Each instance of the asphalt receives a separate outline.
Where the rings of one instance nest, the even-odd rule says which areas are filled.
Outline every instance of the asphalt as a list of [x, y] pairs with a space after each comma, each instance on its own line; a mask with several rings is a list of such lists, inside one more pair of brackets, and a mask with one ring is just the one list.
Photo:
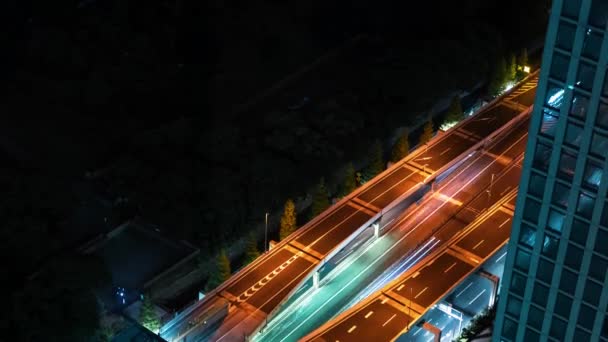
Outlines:
[[[382, 292], [397, 304], [383, 307], [379, 313], [386, 316], [392, 314], [398, 307], [402, 311], [415, 312], [414, 316], [419, 317], [424, 314], [436, 303], [472, 272], [477, 266], [476, 261], [471, 261], [468, 257], [472, 255], [477, 262], [489, 256], [505, 243], [509, 239], [511, 214], [508, 210], [502, 209], [487, 215], [479, 226], [467, 232], [465, 236], [454, 245], [464, 250], [464, 254], [452, 248], [441, 254], [429, 264], [423, 265], [416, 273]], [[450, 207], [455, 211], [447, 214], [448, 218], [433, 213], [433, 221], [445, 222], [434, 237], [443, 241], [448, 240], [483, 214], [487, 214], [487, 210], [505, 195], [517, 187], [521, 170], [515, 158], [521, 156], [525, 150], [525, 146], [529, 121], [526, 120], [513, 128], [504, 140], [499, 141], [484, 154], [477, 162], [483, 170], [475, 179], [468, 179], [464, 186], [469, 189], [450, 196], [451, 202], [462, 203]], [[358, 310], [347, 318], [341, 320], [327, 330], [320, 332], [314, 340], [329, 340], [352, 341], [356, 340], [344, 328], [355, 325], [375, 333], [375, 341], [388, 341], [400, 335], [391, 333], [395, 331], [401, 332], [408, 325], [401, 321], [390, 322], [381, 328], [364, 320], [360, 314], [368, 309], [364, 308]], [[424, 226], [425, 230], [434, 229], [430, 226]], [[489, 156], [493, 156], [493, 162], [488, 162]], [[474, 300], [487, 300], [481, 296]], [[495, 173], [494, 180], [490, 178]]]
[[[424, 180], [428, 174], [423, 168], [438, 170], [514, 117], [520, 112], [509, 107], [499, 104], [480, 113], [473, 119], [459, 128], [448, 132], [446, 136], [409, 162], [385, 175], [370, 182], [367, 189], [356, 198], [338, 208], [334, 208], [324, 219], [307, 228], [305, 232], [280, 250], [272, 252], [257, 265], [237, 274], [237, 278], [220, 295], [231, 301], [238, 297], [236, 304], [245, 303], [267, 314], [272, 311], [309, 271], [340, 243], [358, 229], [376, 213], [397, 198]], [[173, 331], [167, 331], [163, 336], [169, 339], [196, 317], [202, 310], [194, 310], [195, 314], [185, 317], [172, 327]], [[415, 160], [429, 157], [422, 165]]]

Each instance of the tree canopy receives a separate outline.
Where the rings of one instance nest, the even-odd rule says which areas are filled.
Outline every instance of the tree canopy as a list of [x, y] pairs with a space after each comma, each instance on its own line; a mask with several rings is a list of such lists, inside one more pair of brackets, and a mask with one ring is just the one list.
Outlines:
[[349, 194], [356, 189], [357, 185], [356, 182], [356, 176], [354, 168], [352, 163], [348, 163], [345, 170], [344, 174], [344, 178], [341, 191], [341, 197], [347, 196]]
[[424, 125], [422, 134], [421, 134], [419, 139], [420, 143], [420, 145], [423, 145], [429, 142], [433, 137], [433, 124], [432, 120], [430, 120]]
[[379, 140], [375, 140], [371, 148], [371, 156], [370, 161], [366, 169], [365, 180], [367, 181], [379, 174], [385, 169], [385, 165], [383, 157], [383, 150], [381, 142]]
[[327, 209], [329, 206], [328, 192], [325, 186], [324, 178], [321, 178], [315, 189], [313, 196], [311, 212], [312, 219]]
[[280, 238], [281, 241], [295, 231], [297, 227], [296, 224], [296, 216], [295, 205], [292, 199], [288, 199], [285, 203], [283, 213], [280, 220], [280, 230], [279, 232]]
[[252, 231], [249, 235], [247, 239], [245, 253], [245, 264], [251, 263], [253, 261], [258, 257], [259, 257], [260, 253], [257, 247], [257, 241], [256, 237], [255, 232]]
[[222, 249], [216, 258], [216, 262], [213, 270], [212, 271], [206, 286], [206, 290], [209, 291], [215, 288], [221, 284], [229, 278], [231, 274], [231, 270], [230, 261], [226, 253], [225, 249]]
[[156, 311], [150, 293], [144, 295], [140, 309], [139, 316], [139, 323], [145, 327], [152, 332], [157, 333], [160, 328], [160, 320]]

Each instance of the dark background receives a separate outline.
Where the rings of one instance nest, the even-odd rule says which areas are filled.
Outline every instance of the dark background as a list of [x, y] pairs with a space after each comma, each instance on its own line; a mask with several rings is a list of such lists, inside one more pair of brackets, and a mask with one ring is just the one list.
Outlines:
[[[336, 172], [348, 161], [363, 169], [371, 143], [379, 139], [388, 152], [396, 128], [417, 124], [436, 99], [485, 81], [497, 60], [543, 39], [549, 5], [547, 0], [385, 1], [342, 0], [178, 1], [134, 0], [32, 1], [9, 0], [0, 4], [6, 26], [1, 69], [3, 82], [0, 127], [0, 249], [12, 260], [3, 270], [9, 291], [16, 298], [39, 292], [35, 281], [25, 277], [41, 269], [47, 282], [65, 283], [65, 276], [51, 268], [75, 273], [90, 267], [71, 260], [75, 246], [133, 217], [158, 226], [169, 238], [184, 239], [201, 248], [203, 257], [211, 258], [221, 246], [228, 247], [262, 221], [265, 212], [279, 213], [286, 198], [303, 198], [320, 177], [327, 177], [332, 196], [337, 190]], [[21, 300], [14, 299], [8, 312], [14, 319], [2, 325], [29, 341], [49, 323], [43, 319], [25, 324], [29, 312]], [[93, 285], [87, 280], [70, 291], [80, 294]], [[64, 298], [54, 293], [42, 297], [55, 298], [51, 308]], [[50, 265], [52, 259], [70, 266]], [[332, 51], [318, 65], [314, 61]]]

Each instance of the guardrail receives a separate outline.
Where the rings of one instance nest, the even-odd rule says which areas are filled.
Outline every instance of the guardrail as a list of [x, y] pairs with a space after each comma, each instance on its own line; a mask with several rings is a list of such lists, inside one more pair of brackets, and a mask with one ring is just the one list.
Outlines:
[[[418, 147], [404, 158], [391, 166], [331, 206], [325, 211], [308, 222], [285, 239], [281, 241], [271, 250], [263, 254], [251, 263], [241, 269], [229, 279], [217, 288], [211, 291], [201, 300], [188, 307], [165, 325], [161, 329], [161, 334], [177, 324], [194, 311], [207, 305], [213, 301], [215, 296], [221, 296], [221, 292], [244, 277], [253, 269], [270, 258], [284, 246], [292, 241], [296, 240], [317, 224], [336, 211], [348, 202], [410, 161], [420, 155], [420, 153], [437, 144], [447, 138], [461, 126], [492, 107], [515, 90], [518, 86], [515, 86], [501, 95], [472, 115], [451, 128], [447, 133], [433, 139], [427, 144]], [[440, 173], [449, 169], [459, 162], [462, 157], [476, 150], [489, 139], [491, 140], [512, 124], [513, 120], [520, 119], [526, 115], [519, 115], [478, 143], [435, 172], [416, 187], [411, 189], [400, 196], [367, 221], [363, 225], [335, 247], [313, 268], [309, 274], [313, 274], [331, 258], [366, 228], [396, 206], [435, 179]], [[271, 318], [284, 301], [296, 291], [310, 277], [307, 276], [291, 290], [278, 306], [267, 315]], [[538, 73], [538, 69], [520, 81], [519, 86]], [[261, 328], [259, 327], [254, 331], [256, 332]]]

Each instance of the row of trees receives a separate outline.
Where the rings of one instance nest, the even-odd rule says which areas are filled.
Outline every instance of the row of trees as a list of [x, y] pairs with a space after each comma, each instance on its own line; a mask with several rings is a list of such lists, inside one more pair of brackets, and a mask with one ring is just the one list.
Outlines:
[[503, 56], [498, 60], [493, 70], [488, 86], [488, 94], [492, 96], [496, 96], [500, 94], [505, 90], [505, 86], [522, 78], [525, 73], [524, 68], [528, 63], [528, 53], [526, 48], [522, 49], [517, 57], [513, 54], [509, 55], [508, 62]]
[[[230, 261], [224, 249], [222, 249], [215, 260], [214, 266], [206, 285], [206, 291], [212, 290], [228, 279], [231, 274]], [[288, 198], [284, 205], [283, 213], [280, 220], [279, 239], [283, 240], [297, 230], [297, 215], [294, 201]], [[311, 220], [330, 207], [330, 195], [323, 177], [319, 182], [314, 188], [310, 214]], [[385, 171], [385, 164], [383, 156], [384, 152], [380, 141], [376, 141], [372, 147], [372, 154], [369, 165], [364, 169], [364, 177], [366, 181]], [[362, 184], [360, 173], [356, 172], [352, 163], [346, 165], [343, 181], [338, 193], [339, 197], [345, 197]], [[394, 164], [409, 154], [409, 134], [406, 129], [397, 140], [392, 149], [390, 160]], [[257, 238], [254, 232], [250, 232], [246, 243], [244, 264], [248, 264], [259, 257], [260, 253], [257, 247]], [[433, 124], [430, 119], [424, 126], [420, 139], [420, 146], [427, 143], [433, 138]]]

